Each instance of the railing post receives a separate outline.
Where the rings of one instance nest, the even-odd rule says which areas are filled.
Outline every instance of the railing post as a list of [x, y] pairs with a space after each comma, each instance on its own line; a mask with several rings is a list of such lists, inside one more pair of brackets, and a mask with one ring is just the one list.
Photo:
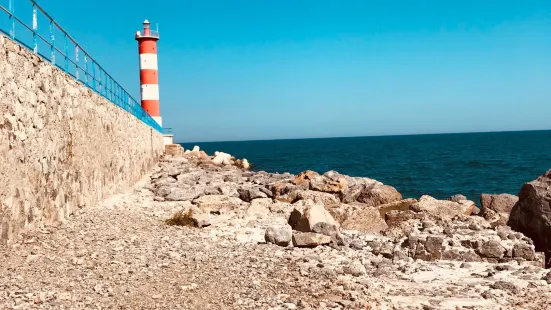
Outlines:
[[65, 72], [68, 73], [68, 62], [69, 64], [68, 57], [68, 46], [67, 37], [67, 33], [64, 33], [64, 47], [65, 65]]
[[95, 73], [96, 71], [95, 67], [95, 63], [96, 62], [92, 61], [92, 71], [93, 87], [94, 91], [97, 91], [96, 82], [96, 77]]
[[75, 61], [76, 65], [75, 66], [76, 72], [75, 76], [76, 74], [76, 79], [79, 80], [79, 64], [78, 66], [79, 61], [78, 56], [78, 52], [79, 50], [78, 45], [75, 45]]
[[8, 0], [8, 8], [10, 12], [9, 11], [9, 16], [8, 20], [11, 27], [10, 31], [10, 35], [13, 41], [15, 38], [15, 20], [14, 15], [15, 13], [14, 0]]
[[53, 20], [50, 20], [50, 27], [51, 45], [51, 59], [50, 59], [53, 65], [55, 65], [56, 64], [55, 59], [55, 34]]
[[38, 28], [37, 17], [37, 12], [36, 3], [33, 2], [32, 8], [32, 12], [33, 16], [32, 15], [33, 21], [33, 26], [32, 24], [33, 32], [33, 50], [36, 55], [38, 52], [37, 33]]
[[125, 108], [126, 111], [130, 111], [129, 98], [127, 93], [125, 92], [123, 95], [124, 100]]
[[102, 92], [102, 74], [103, 70], [100, 69], [99, 72], [99, 94], [102, 95], [103, 95]]
[[84, 59], [84, 73], [85, 85], [88, 86], [89, 86], [88, 83], [88, 69], [87, 58], [87, 54], [85, 54]]

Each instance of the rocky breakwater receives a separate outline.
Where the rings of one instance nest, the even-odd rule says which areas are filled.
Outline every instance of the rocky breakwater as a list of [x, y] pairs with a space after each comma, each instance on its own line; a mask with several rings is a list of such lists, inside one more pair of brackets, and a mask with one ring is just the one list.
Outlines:
[[[542, 310], [551, 299], [551, 275], [543, 267], [543, 254], [536, 251], [531, 239], [503, 224], [503, 219], [491, 222], [482, 216], [475, 216], [476, 203], [460, 197], [445, 201], [426, 196], [404, 199], [395, 188], [372, 179], [346, 176], [332, 170], [323, 174], [308, 170], [297, 175], [247, 171], [249, 164], [244, 160], [237, 160], [228, 154], [220, 153], [210, 156], [196, 148], [180, 156], [165, 158], [154, 175], [149, 189], [154, 193], [157, 203], [174, 205], [181, 209], [166, 223], [195, 227], [212, 235], [264, 248], [267, 256], [275, 255], [289, 265], [300, 269], [300, 279], [291, 280], [290, 287], [303, 287], [312, 298], [301, 302], [294, 301], [275, 309], [321, 309], [325, 308], [370, 309], [494, 309], [504, 306], [511, 309], [521, 305]], [[250, 302], [262, 309], [262, 301]], [[287, 268], [281, 268], [282, 273], [288, 272]], [[490, 209], [483, 207], [481, 214]], [[506, 213], [501, 209], [495, 213]]]

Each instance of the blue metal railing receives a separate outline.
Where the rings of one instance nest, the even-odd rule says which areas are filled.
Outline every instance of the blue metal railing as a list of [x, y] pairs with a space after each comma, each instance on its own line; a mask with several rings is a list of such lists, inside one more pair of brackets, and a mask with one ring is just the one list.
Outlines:
[[[122, 86], [118, 83], [47, 13], [33, 0], [7, 0], [7, 7], [1, 4], [4, 0], [0, 2], [0, 12], [7, 14], [7, 20], [0, 18], [0, 32], [22, 45], [56, 66], [105, 98], [133, 115], [159, 132], [163, 131], [161, 127]], [[32, 19], [29, 26], [23, 19], [21, 11], [27, 12]], [[14, 6], [18, 2], [17, 14]], [[38, 19], [42, 16], [46, 19]], [[24, 9], [20, 9], [20, 4]]]

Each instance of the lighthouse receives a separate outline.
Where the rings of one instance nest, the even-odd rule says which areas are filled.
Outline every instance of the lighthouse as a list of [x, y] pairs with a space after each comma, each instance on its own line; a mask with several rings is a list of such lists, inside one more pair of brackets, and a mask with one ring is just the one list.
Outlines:
[[141, 98], [141, 106], [162, 128], [162, 120], [160, 112], [159, 97], [158, 72], [157, 43], [159, 39], [159, 33], [150, 29], [150, 24], [148, 20], [143, 21], [143, 34], [139, 31], [136, 32], [135, 38], [138, 42], [139, 48], [140, 74]]

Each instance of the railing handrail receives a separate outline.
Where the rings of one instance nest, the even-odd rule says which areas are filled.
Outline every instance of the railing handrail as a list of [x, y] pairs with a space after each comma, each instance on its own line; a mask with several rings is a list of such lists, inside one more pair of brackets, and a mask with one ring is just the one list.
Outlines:
[[[9, 0], [9, 10], [0, 4], [0, 12], [3, 11], [8, 14], [10, 21], [16, 21], [32, 33], [33, 37], [34, 45], [32, 49], [34, 53], [49, 61], [55, 66], [62, 68], [56, 62], [55, 58], [56, 52], [65, 58], [65, 66], [64, 71], [72, 76], [78, 81], [90, 88], [116, 105], [126, 110], [144, 122], [158, 131], [162, 132], [161, 126], [138, 105], [138, 101], [131, 96], [92, 56], [56, 21], [34, 0], [27, 0], [32, 4], [33, 12], [33, 24], [32, 28], [16, 16], [14, 4], [14, 0]], [[38, 15], [36, 10], [40, 11], [50, 24], [50, 41], [38, 33]], [[55, 46], [55, 39], [53, 25], [63, 34], [65, 42], [64, 52]], [[38, 38], [48, 45], [49, 45], [51, 54], [49, 59], [38, 52]], [[15, 22], [10, 25], [12, 28], [9, 35], [13, 40], [18, 41], [28, 48], [31, 49], [26, 43], [16, 39], [15, 32]], [[68, 53], [68, 40], [73, 43], [75, 52], [74, 57], [74, 61]], [[68, 70], [69, 62], [75, 66], [75, 76]], [[84, 60], [84, 68], [79, 65], [79, 53], [82, 53]], [[79, 70], [84, 73], [83, 81], [79, 76]], [[89, 61], [91, 65], [91, 74], [88, 66]], [[98, 71], [99, 79], [96, 78], [96, 70]], [[2, 28], [0, 31], [6, 33]], [[88, 84], [92, 81], [92, 85]]]

